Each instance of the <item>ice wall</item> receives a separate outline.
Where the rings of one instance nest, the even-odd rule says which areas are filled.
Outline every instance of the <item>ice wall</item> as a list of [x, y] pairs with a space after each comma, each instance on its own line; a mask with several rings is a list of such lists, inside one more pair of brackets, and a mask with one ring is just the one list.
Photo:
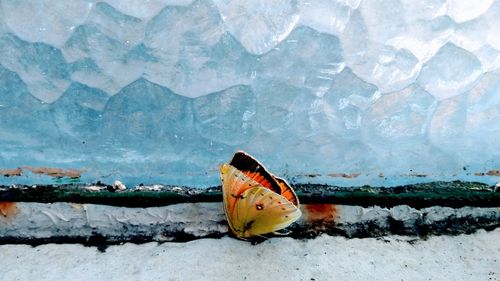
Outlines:
[[[201, 186], [218, 184], [217, 167], [240, 148], [252, 153], [273, 171], [292, 180], [345, 184], [385, 184], [436, 179], [463, 179], [490, 172], [493, 176], [477, 177], [480, 181], [496, 182], [500, 161], [500, 1], [434, 0], [419, 1], [405, 0], [355, 0], [321, 1], [317, 0], [239, 1], [234, 0], [70, 1], [5, 0], [0, 2], [0, 169], [14, 169], [18, 167], [55, 167], [82, 171], [81, 181], [111, 181], [118, 179], [131, 183], [155, 182]], [[0, 177], [0, 183], [52, 181], [23, 169], [21, 177]]]

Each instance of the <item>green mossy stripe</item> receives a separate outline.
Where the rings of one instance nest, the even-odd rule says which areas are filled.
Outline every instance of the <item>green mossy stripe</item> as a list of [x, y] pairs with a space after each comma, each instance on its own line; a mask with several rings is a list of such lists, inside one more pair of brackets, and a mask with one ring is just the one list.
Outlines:
[[400, 205], [407, 205], [414, 208], [423, 208], [433, 206], [443, 206], [457, 208], [466, 206], [481, 207], [500, 207], [500, 192], [495, 192], [495, 187], [486, 185], [482, 183], [454, 181], [455, 182], [438, 182], [424, 183], [392, 187], [373, 187], [369, 186], [357, 187], [336, 187], [324, 185], [316, 185], [308, 184], [295, 186], [298, 195], [302, 203], [309, 204], [328, 203], [349, 205], [390, 207]]
[[105, 189], [98, 191], [93, 191], [82, 185], [64, 185], [60, 186], [48, 185], [43, 186], [31, 187], [20, 187], [10, 188], [0, 187], [0, 201], [19, 202], [37, 202], [44, 203], [61, 202], [84, 203], [98, 204], [129, 207], [143, 207], [162, 206], [181, 203], [196, 202], [217, 202], [222, 200], [222, 196], [220, 192], [203, 192], [188, 194], [181, 192], [175, 192], [168, 190], [129, 190], [117, 192], [109, 191]]
[[[390, 207], [398, 205], [406, 205], [416, 208], [421, 208], [433, 206], [444, 206], [456, 208], [467, 206], [480, 207], [500, 207], [500, 192], [495, 192], [495, 187], [480, 183], [454, 181], [456, 182], [436, 182], [390, 187], [373, 187], [369, 186], [357, 187], [343, 187], [313, 184], [298, 184], [294, 185], [301, 203], [312, 204], [335, 204]], [[65, 184], [63, 185], [20, 186], [0, 186], [0, 201], [17, 202], [39, 202], [43, 203], [60, 202], [87, 203], [129, 207], [145, 207], [162, 206], [180, 203], [211, 202], [218, 202], [222, 201], [221, 187], [214, 187], [206, 189], [172, 186], [158, 186], [152, 187], [144, 186], [115, 192], [111, 190], [111, 186], [82, 184]], [[100, 190], [91, 190], [98, 186]]]

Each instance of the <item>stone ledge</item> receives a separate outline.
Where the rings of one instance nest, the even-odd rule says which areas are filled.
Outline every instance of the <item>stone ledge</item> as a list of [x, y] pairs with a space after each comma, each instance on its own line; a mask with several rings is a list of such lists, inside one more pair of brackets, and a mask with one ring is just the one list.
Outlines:
[[[0, 186], [0, 244], [15, 243], [41, 244], [46, 243], [79, 243], [95, 245], [127, 242], [184, 241], [210, 237], [214, 238], [229, 235], [221, 202], [222, 198], [220, 187], [204, 189], [162, 185], [140, 186], [116, 192], [112, 186], [100, 184], [72, 184], [66, 185], [21, 186]], [[418, 236], [471, 233], [479, 229], [491, 230], [500, 227], [500, 193], [495, 187], [479, 183], [458, 182], [436, 182], [394, 187], [341, 187], [321, 185], [294, 185], [301, 201], [302, 217], [288, 228], [289, 232], [282, 235], [297, 238], [311, 238], [323, 233], [348, 237], [377, 237], [392, 234]]]
[[[229, 235], [221, 203], [183, 203], [159, 207], [133, 208], [91, 204], [80, 204], [59, 202], [55, 203], [40, 203], [20, 202], [11, 207], [11, 212], [8, 216], [0, 217], [0, 243], [26, 243], [31, 244], [73, 242], [88, 244], [111, 244], [125, 242], [143, 242], [186, 241], [209, 237], [214, 238]], [[296, 238], [311, 238], [323, 233], [348, 237], [376, 237], [393, 234], [418, 236], [471, 233], [479, 229], [491, 230], [500, 226], [500, 209], [471, 207], [454, 208], [435, 206], [418, 210], [405, 205], [386, 208], [377, 206], [365, 208], [360, 206], [324, 204], [305, 204], [301, 206], [304, 215], [289, 228], [289, 232], [283, 235]]]

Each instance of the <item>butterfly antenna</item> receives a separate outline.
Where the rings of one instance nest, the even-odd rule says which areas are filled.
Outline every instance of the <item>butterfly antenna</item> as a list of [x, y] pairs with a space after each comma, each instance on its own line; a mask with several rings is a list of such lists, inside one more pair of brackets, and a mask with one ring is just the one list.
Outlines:
[[254, 245], [256, 245], [264, 242], [269, 239], [268, 237], [261, 235], [257, 235], [253, 237], [255, 238], [251, 240], [251, 244]]
[[293, 232], [290, 230], [283, 229], [283, 230], [276, 231], [272, 232], [272, 234], [280, 237], [284, 237], [289, 235]]
[[268, 240], [269, 238], [269, 237], [262, 235], [255, 235], [257, 236], [264, 240]]

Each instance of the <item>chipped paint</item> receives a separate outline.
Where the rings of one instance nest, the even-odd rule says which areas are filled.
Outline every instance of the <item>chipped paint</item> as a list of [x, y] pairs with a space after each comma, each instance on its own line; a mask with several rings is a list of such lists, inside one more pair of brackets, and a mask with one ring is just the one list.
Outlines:
[[0, 202], [0, 219], [1, 217], [9, 219], [13, 217], [17, 214], [18, 210], [17, 205], [15, 202]]
[[57, 226], [61, 220], [62, 223], [63, 222], [69, 222], [70, 220], [63, 215], [59, 210], [51, 211], [41, 210], [41, 213], [48, 217], [55, 226]]
[[73, 179], [80, 178], [82, 174], [85, 170], [68, 169], [45, 167], [35, 167], [25, 166], [23, 168], [35, 174], [41, 174], [57, 178], [68, 178]]
[[340, 177], [349, 179], [356, 178], [362, 174], [360, 173], [331, 173], [327, 175], [331, 177]]
[[409, 176], [414, 177], [425, 177], [429, 176], [427, 174], [419, 173], [411, 173], [413, 174], [409, 174]]
[[497, 170], [491, 170], [486, 173], [487, 175], [492, 176], [500, 176], [500, 169], [495, 169]]
[[0, 169], [0, 175], [2, 175], [6, 177], [22, 176], [22, 170], [21, 168], [17, 168], [15, 169]]
[[337, 216], [337, 206], [333, 204], [304, 204], [302, 207], [303, 215], [304, 213], [305, 220], [311, 223], [330, 223], [334, 222]]
[[491, 170], [487, 172], [477, 172], [473, 174], [476, 176], [500, 176], [500, 169], [493, 169], [495, 170]]
[[90, 185], [91, 186], [86, 186], [85, 188], [90, 191], [96, 192], [107, 189], [107, 187], [106, 186]]
[[117, 180], [113, 183], [112, 188], [112, 190], [115, 191], [120, 191], [128, 189], [126, 187], [121, 181]]

